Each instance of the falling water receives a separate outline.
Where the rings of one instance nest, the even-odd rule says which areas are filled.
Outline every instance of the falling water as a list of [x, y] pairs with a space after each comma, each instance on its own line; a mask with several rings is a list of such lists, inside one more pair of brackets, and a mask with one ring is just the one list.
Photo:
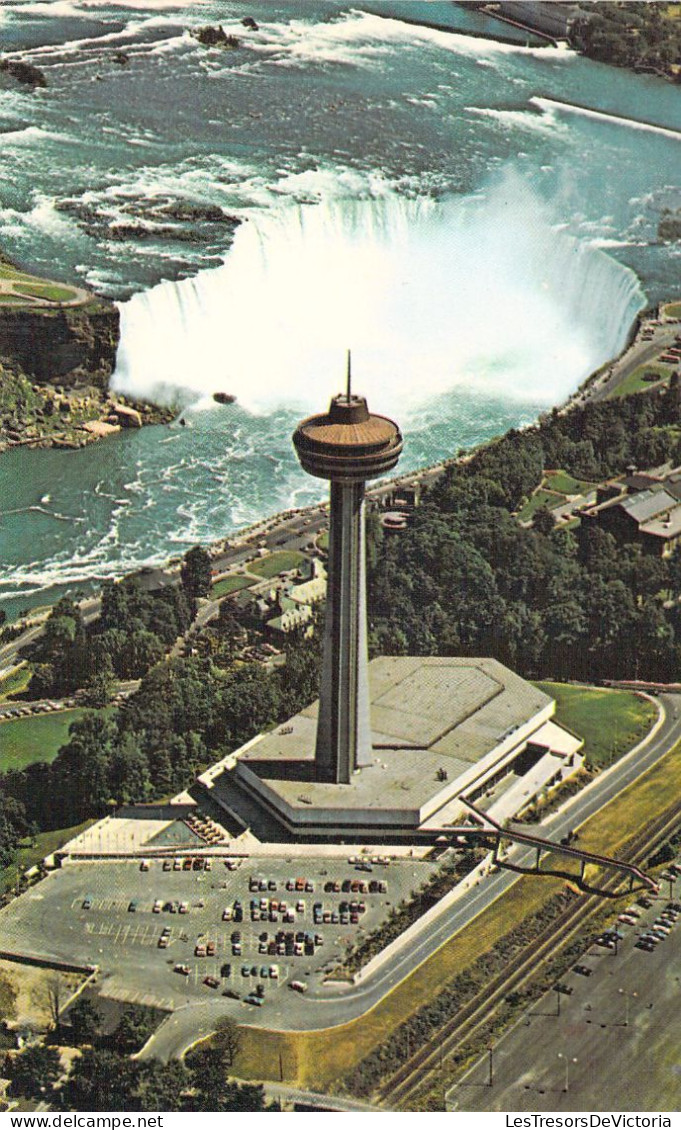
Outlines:
[[351, 345], [361, 385], [377, 408], [405, 413], [461, 384], [484, 394], [496, 392], [535, 403], [555, 403], [622, 346], [633, 318], [645, 301], [635, 274], [598, 250], [560, 230], [541, 201], [514, 182], [482, 196], [436, 200], [386, 194], [375, 200], [333, 200], [317, 205], [295, 205], [253, 215], [239, 230], [232, 249], [223, 265], [181, 282], [164, 282], [122, 304], [122, 340], [113, 387], [135, 395], [197, 402], [218, 390], [233, 393], [251, 412], [266, 413], [283, 406], [314, 407], [329, 394], [329, 381], [340, 380], [344, 350]]

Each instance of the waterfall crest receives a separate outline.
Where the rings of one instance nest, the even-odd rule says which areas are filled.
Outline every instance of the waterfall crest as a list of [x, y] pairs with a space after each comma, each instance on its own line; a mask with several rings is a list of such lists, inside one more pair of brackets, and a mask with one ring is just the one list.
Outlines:
[[376, 410], [409, 412], [430, 399], [456, 389], [549, 404], [564, 398], [592, 371], [623, 347], [630, 324], [645, 300], [636, 275], [602, 251], [573, 237], [557, 226], [547, 206], [523, 185], [505, 183], [482, 195], [444, 199], [408, 198], [387, 191], [376, 199], [338, 199], [315, 205], [293, 205], [256, 213], [242, 224], [224, 264], [184, 281], [162, 283], [121, 305], [121, 343], [113, 387], [121, 392], [163, 400], [179, 397], [183, 403], [199, 402], [218, 390], [233, 394], [253, 413], [267, 413], [281, 406], [316, 407], [340, 385], [345, 348], [352, 347], [358, 383]]

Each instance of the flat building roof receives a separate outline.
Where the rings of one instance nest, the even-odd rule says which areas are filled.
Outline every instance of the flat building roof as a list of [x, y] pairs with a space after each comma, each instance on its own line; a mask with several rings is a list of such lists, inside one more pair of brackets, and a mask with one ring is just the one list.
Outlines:
[[314, 762], [318, 701], [309, 706], [274, 731], [254, 740], [237, 758], [237, 780], [272, 807], [281, 811], [289, 822], [305, 826], [337, 820], [341, 823], [369, 822], [417, 826], [427, 816], [502, 760], [537, 729], [553, 712], [555, 701], [494, 659], [479, 658], [431, 657], [380, 657], [369, 663], [373, 763], [353, 773], [349, 785], [315, 781]]

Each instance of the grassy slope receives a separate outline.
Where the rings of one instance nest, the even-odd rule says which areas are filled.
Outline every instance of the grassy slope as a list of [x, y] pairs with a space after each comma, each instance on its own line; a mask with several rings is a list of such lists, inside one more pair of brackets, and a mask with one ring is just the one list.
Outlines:
[[630, 374], [608, 394], [608, 399], [624, 397], [638, 392], [647, 391], [652, 387], [656, 387], [656, 382], [646, 381], [644, 377], [646, 373], [655, 372], [659, 378], [659, 382], [667, 382], [674, 367], [673, 366], [655, 362], [650, 362], [640, 366]]
[[23, 664], [0, 679], [0, 701], [11, 700], [12, 696], [22, 692], [27, 688], [31, 678], [32, 672], [31, 666], [27, 663]]
[[249, 572], [263, 578], [271, 578], [282, 572], [297, 568], [304, 559], [304, 554], [298, 551], [278, 551], [248, 564]]
[[558, 494], [539, 488], [528, 500], [517, 514], [520, 521], [529, 521], [534, 515], [537, 510], [544, 506], [552, 509], [564, 503], [566, 499]]
[[21, 848], [14, 863], [5, 869], [0, 869], [0, 891], [7, 890], [16, 882], [20, 874], [62, 846], [96, 821], [88, 820], [76, 826], [59, 829], [39, 834], [31, 844]]
[[211, 589], [211, 598], [216, 599], [248, 587], [256, 583], [256, 579], [251, 576], [246, 576], [242, 574], [227, 577], [214, 583]]
[[651, 727], [657, 715], [655, 707], [651, 702], [629, 691], [607, 690], [549, 682], [543, 682], [536, 685], [556, 700], [556, 720], [584, 738], [587, 759], [592, 765], [601, 767], [608, 764], [642, 739]]
[[49, 762], [54, 760], [60, 747], [67, 742], [69, 726], [87, 712], [82, 709], [73, 709], [50, 714], [31, 716], [0, 723], [0, 771], [11, 769], [19, 769], [38, 761]]
[[584, 480], [579, 480], [562, 470], [557, 470], [546, 474], [544, 478], [544, 484], [552, 490], [567, 495], [577, 495], [595, 489], [597, 484]]

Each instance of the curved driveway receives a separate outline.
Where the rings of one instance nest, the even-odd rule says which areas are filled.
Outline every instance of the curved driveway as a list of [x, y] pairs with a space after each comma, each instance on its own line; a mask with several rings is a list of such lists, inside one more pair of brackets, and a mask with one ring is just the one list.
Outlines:
[[[190, 1045], [211, 1033], [218, 1018], [228, 1013], [240, 1021], [276, 1030], [301, 1031], [331, 1027], [353, 1020], [367, 1011], [453, 935], [468, 925], [519, 879], [519, 874], [504, 869], [483, 878], [471, 892], [443, 911], [441, 919], [408, 946], [396, 953], [359, 985], [325, 986], [323, 992], [301, 996], [292, 992], [268, 1002], [256, 1018], [254, 1008], [239, 1002], [219, 1001], [189, 1005], [180, 1009], [164, 1022], [145, 1047], [141, 1057], [166, 1060], [183, 1055]], [[540, 826], [547, 836], [556, 842], [570, 830], [576, 828], [611, 800], [681, 740], [681, 695], [660, 695], [661, 722], [646, 740], [593, 781]], [[521, 849], [513, 853], [513, 863], [526, 864], [534, 858], [534, 849]]]

